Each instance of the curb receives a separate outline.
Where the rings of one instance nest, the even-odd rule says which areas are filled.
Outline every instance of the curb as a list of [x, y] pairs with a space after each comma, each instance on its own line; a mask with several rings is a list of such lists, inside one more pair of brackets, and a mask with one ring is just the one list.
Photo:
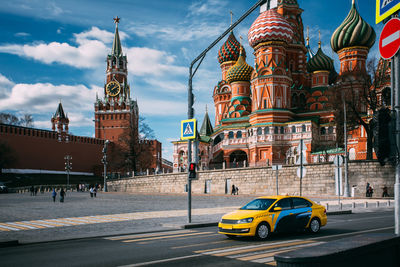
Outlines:
[[352, 214], [352, 210], [343, 210], [339, 211], [327, 211], [326, 214], [329, 215], [337, 215], [348, 214]]
[[19, 245], [19, 241], [17, 240], [0, 240], [0, 248], [4, 247], [8, 247], [17, 246]]

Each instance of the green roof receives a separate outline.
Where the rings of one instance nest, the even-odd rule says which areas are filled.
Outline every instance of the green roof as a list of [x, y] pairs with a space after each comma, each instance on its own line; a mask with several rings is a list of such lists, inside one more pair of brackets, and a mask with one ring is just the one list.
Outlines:
[[208, 115], [208, 112], [206, 111], [203, 121], [200, 131], [200, 136], [210, 136], [213, 132], [214, 131]]

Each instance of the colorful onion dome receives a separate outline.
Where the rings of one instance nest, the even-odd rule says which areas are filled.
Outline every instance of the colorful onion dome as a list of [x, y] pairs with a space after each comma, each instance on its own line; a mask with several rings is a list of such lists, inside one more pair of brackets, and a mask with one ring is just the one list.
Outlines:
[[239, 57], [237, 61], [228, 71], [226, 77], [226, 79], [229, 83], [237, 81], [250, 81], [252, 72], [253, 72], [253, 68], [249, 65], [247, 64], [245, 60], [246, 56], [245, 55], [244, 50], [241, 46]]
[[292, 40], [294, 32], [291, 26], [287, 20], [274, 9], [271, 9], [261, 13], [258, 17], [253, 23], [248, 33], [248, 38], [250, 46], [254, 47], [260, 43], [270, 41], [283, 41], [289, 44]]
[[307, 71], [311, 73], [315, 71], [330, 71], [332, 70], [334, 65], [332, 59], [323, 53], [323, 52], [320, 45], [319, 48], [317, 52], [307, 63]]
[[237, 61], [239, 57], [240, 49], [240, 44], [238, 40], [234, 36], [233, 32], [231, 32], [228, 38], [224, 44], [223, 44], [218, 53], [218, 60], [220, 64], [230, 61]]
[[354, 1], [353, 2], [350, 12], [340, 26], [336, 29], [331, 38], [331, 46], [334, 51], [337, 52], [342, 49], [345, 48], [356, 46], [366, 47], [368, 50], [372, 47], [375, 41], [376, 37], [375, 31], [369, 24], [365, 22], [359, 14], [357, 10]]

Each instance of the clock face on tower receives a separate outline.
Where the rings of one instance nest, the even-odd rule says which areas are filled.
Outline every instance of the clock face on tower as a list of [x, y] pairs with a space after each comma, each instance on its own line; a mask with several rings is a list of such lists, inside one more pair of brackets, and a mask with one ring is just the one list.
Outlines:
[[113, 81], [109, 82], [106, 86], [106, 91], [109, 96], [115, 96], [119, 94], [120, 92], [120, 85], [119, 83], [115, 81]]

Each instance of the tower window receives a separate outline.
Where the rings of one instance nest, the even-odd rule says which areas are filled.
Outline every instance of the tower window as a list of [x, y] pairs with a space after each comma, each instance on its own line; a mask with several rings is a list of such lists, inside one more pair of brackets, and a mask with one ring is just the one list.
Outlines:
[[328, 128], [328, 134], [333, 134], [333, 128], [334, 127], [330, 126]]
[[260, 128], [257, 128], [257, 135], [262, 135], [262, 128], [258, 127]]
[[326, 133], [326, 128], [325, 127], [321, 127], [321, 131], [320, 129], [321, 135], [325, 135]]
[[284, 134], [284, 127], [282, 125], [280, 128], [280, 133], [283, 134]]
[[306, 127], [303, 123], [302, 128], [302, 132], [305, 132], [306, 131]]
[[264, 130], [264, 134], [266, 135], [270, 133], [269, 127], [265, 127]]
[[234, 134], [231, 130], [228, 134], [228, 138], [231, 139], [233, 139], [234, 135]]
[[267, 107], [267, 102], [265, 98], [264, 100], [264, 109], [268, 108]]
[[277, 126], [275, 126], [274, 129], [274, 134], [278, 134], [279, 132], [279, 130]]
[[295, 133], [296, 131], [296, 127], [294, 126], [292, 126], [292, 133]]
[[237, 138], [242, 138], [242, 132], [240, 131], [238, 131], [236, 135]]

